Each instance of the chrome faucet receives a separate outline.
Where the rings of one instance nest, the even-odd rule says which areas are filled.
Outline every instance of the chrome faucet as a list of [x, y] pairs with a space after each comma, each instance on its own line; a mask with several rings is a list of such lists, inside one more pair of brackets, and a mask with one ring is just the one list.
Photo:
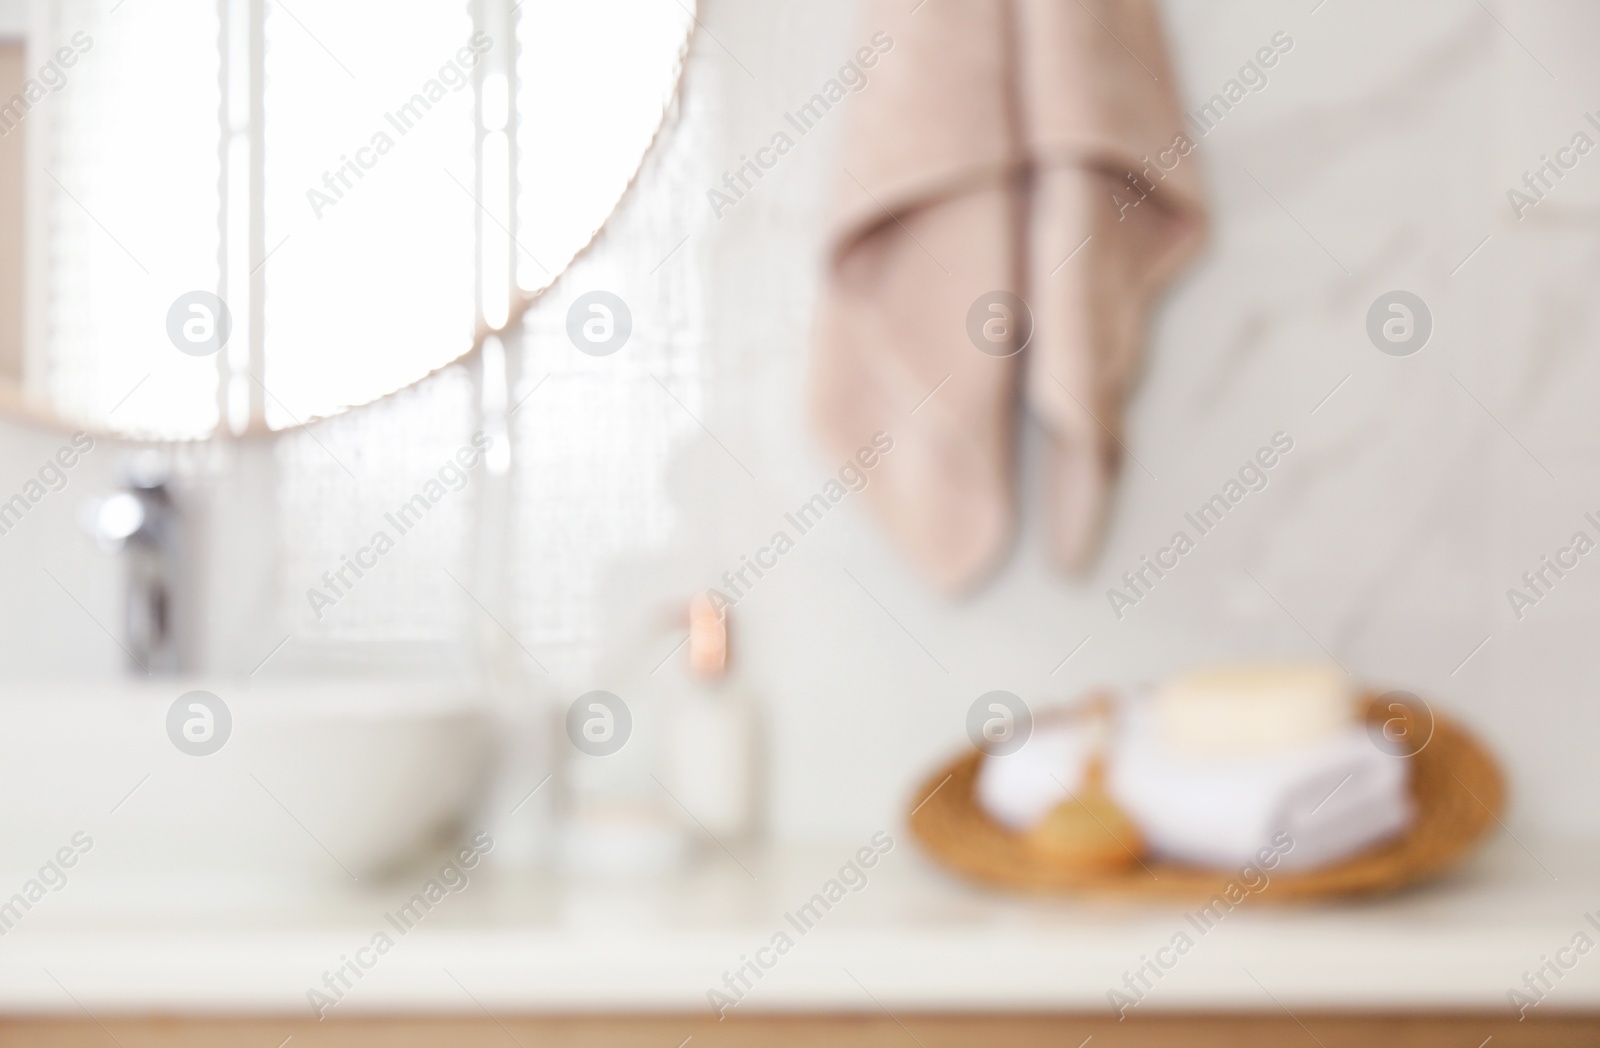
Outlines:
[[126, 565], [124, 588], [123, 646], [134, 666], [147, 673], [174, 673], [186, 668], [175, 627], [175, 602], [179, 590], [179, 515], [168, 485], [168, 470], [157, 452], [142, 452], [131, 459], [125, 487], [85, 505], [84, 527], [107, 554], [121, 555]]

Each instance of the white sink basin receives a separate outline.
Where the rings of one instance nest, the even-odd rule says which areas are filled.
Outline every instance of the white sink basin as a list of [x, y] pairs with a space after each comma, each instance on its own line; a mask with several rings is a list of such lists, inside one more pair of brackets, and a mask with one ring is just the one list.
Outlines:
[[[370, 878], [428, 849], [469, 818], [489, 775], [493, 744], [492, 718], [472, 692], [460, 686], [366, 680], [257, 683], [155, 679], [125, 684], [8, 686], [0, 693], [0, 878], [6, 895], [67, 847], [85, 876], [155, 877], [164, 883], [234, 881], [317, 884]], [[186, 754], [168, 734], [169, 710], [180, 696], [198, 689], [222, 698], [232, 722], [224, 745], [206, 756]], [[185, 703], [179, 713], [199, 736], [206, 731]]]

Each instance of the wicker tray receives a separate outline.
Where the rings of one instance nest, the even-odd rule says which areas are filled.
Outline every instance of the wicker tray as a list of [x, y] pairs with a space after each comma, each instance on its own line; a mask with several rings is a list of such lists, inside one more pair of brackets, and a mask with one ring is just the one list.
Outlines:
[[[1492, 755], [1465, 728], [1436, 715], [1431, 736], [1419, 751], [1404, 759], [1411, 765], [1410, 789], [1416, 802], [1417, 820], [1404, 835], [1340, 863], [1311, 871], [1269, 872], [1270, 885], [1260, 898], [1277, 902], [1388, 892], [1439, 875], [1464, 859], [1497, 823], [1505, 798], [1504, 777]], [[975, 800], [974, 784], [983, 755], [974, 749], [932, 775], [916, 793], [918, 803], [907, 820], [914, 837], [938, 863], [974, 881], [1022, 892], [1061, 893], [1181, 902], [1207, 901], [1239, 878], [1239, 871], [1198, 868], [1150, 860], [1115, 873], [1089, 873], [1065, 867], [1027, 846], [1022, 837], [989, 819]], [[1369, 702], [1369, 722], [1380, 716]]]

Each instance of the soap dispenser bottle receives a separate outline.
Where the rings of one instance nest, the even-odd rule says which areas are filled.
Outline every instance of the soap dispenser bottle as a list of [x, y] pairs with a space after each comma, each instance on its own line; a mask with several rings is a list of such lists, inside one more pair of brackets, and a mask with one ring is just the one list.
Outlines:
[[757, 830], [757, 813], [763, 793], [757, 770], [758, 724], [756, 704], [730, 659], [729, 606], [719, 608], [706, 596], [692, 598], [688, 611], [687, 658], [673, 667], [675, 693], [665, 755], [666, 782], [683, 811], [690, 831], [700, 830], [716, 839], [704, 843], [713, 848], [751, 839]]

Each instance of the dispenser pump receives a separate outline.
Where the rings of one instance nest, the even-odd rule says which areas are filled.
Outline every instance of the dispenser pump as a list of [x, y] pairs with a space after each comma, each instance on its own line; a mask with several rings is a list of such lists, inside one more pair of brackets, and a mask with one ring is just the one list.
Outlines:
[[729, 652], [728, 618], [725, 612], [719, 612], [707, 596], [697, 595], [691, 599], [689, 607], [688, 649], [689, 667], [693, 677], [703, 680], [714, 680], [723, 676], [727, 671]]

